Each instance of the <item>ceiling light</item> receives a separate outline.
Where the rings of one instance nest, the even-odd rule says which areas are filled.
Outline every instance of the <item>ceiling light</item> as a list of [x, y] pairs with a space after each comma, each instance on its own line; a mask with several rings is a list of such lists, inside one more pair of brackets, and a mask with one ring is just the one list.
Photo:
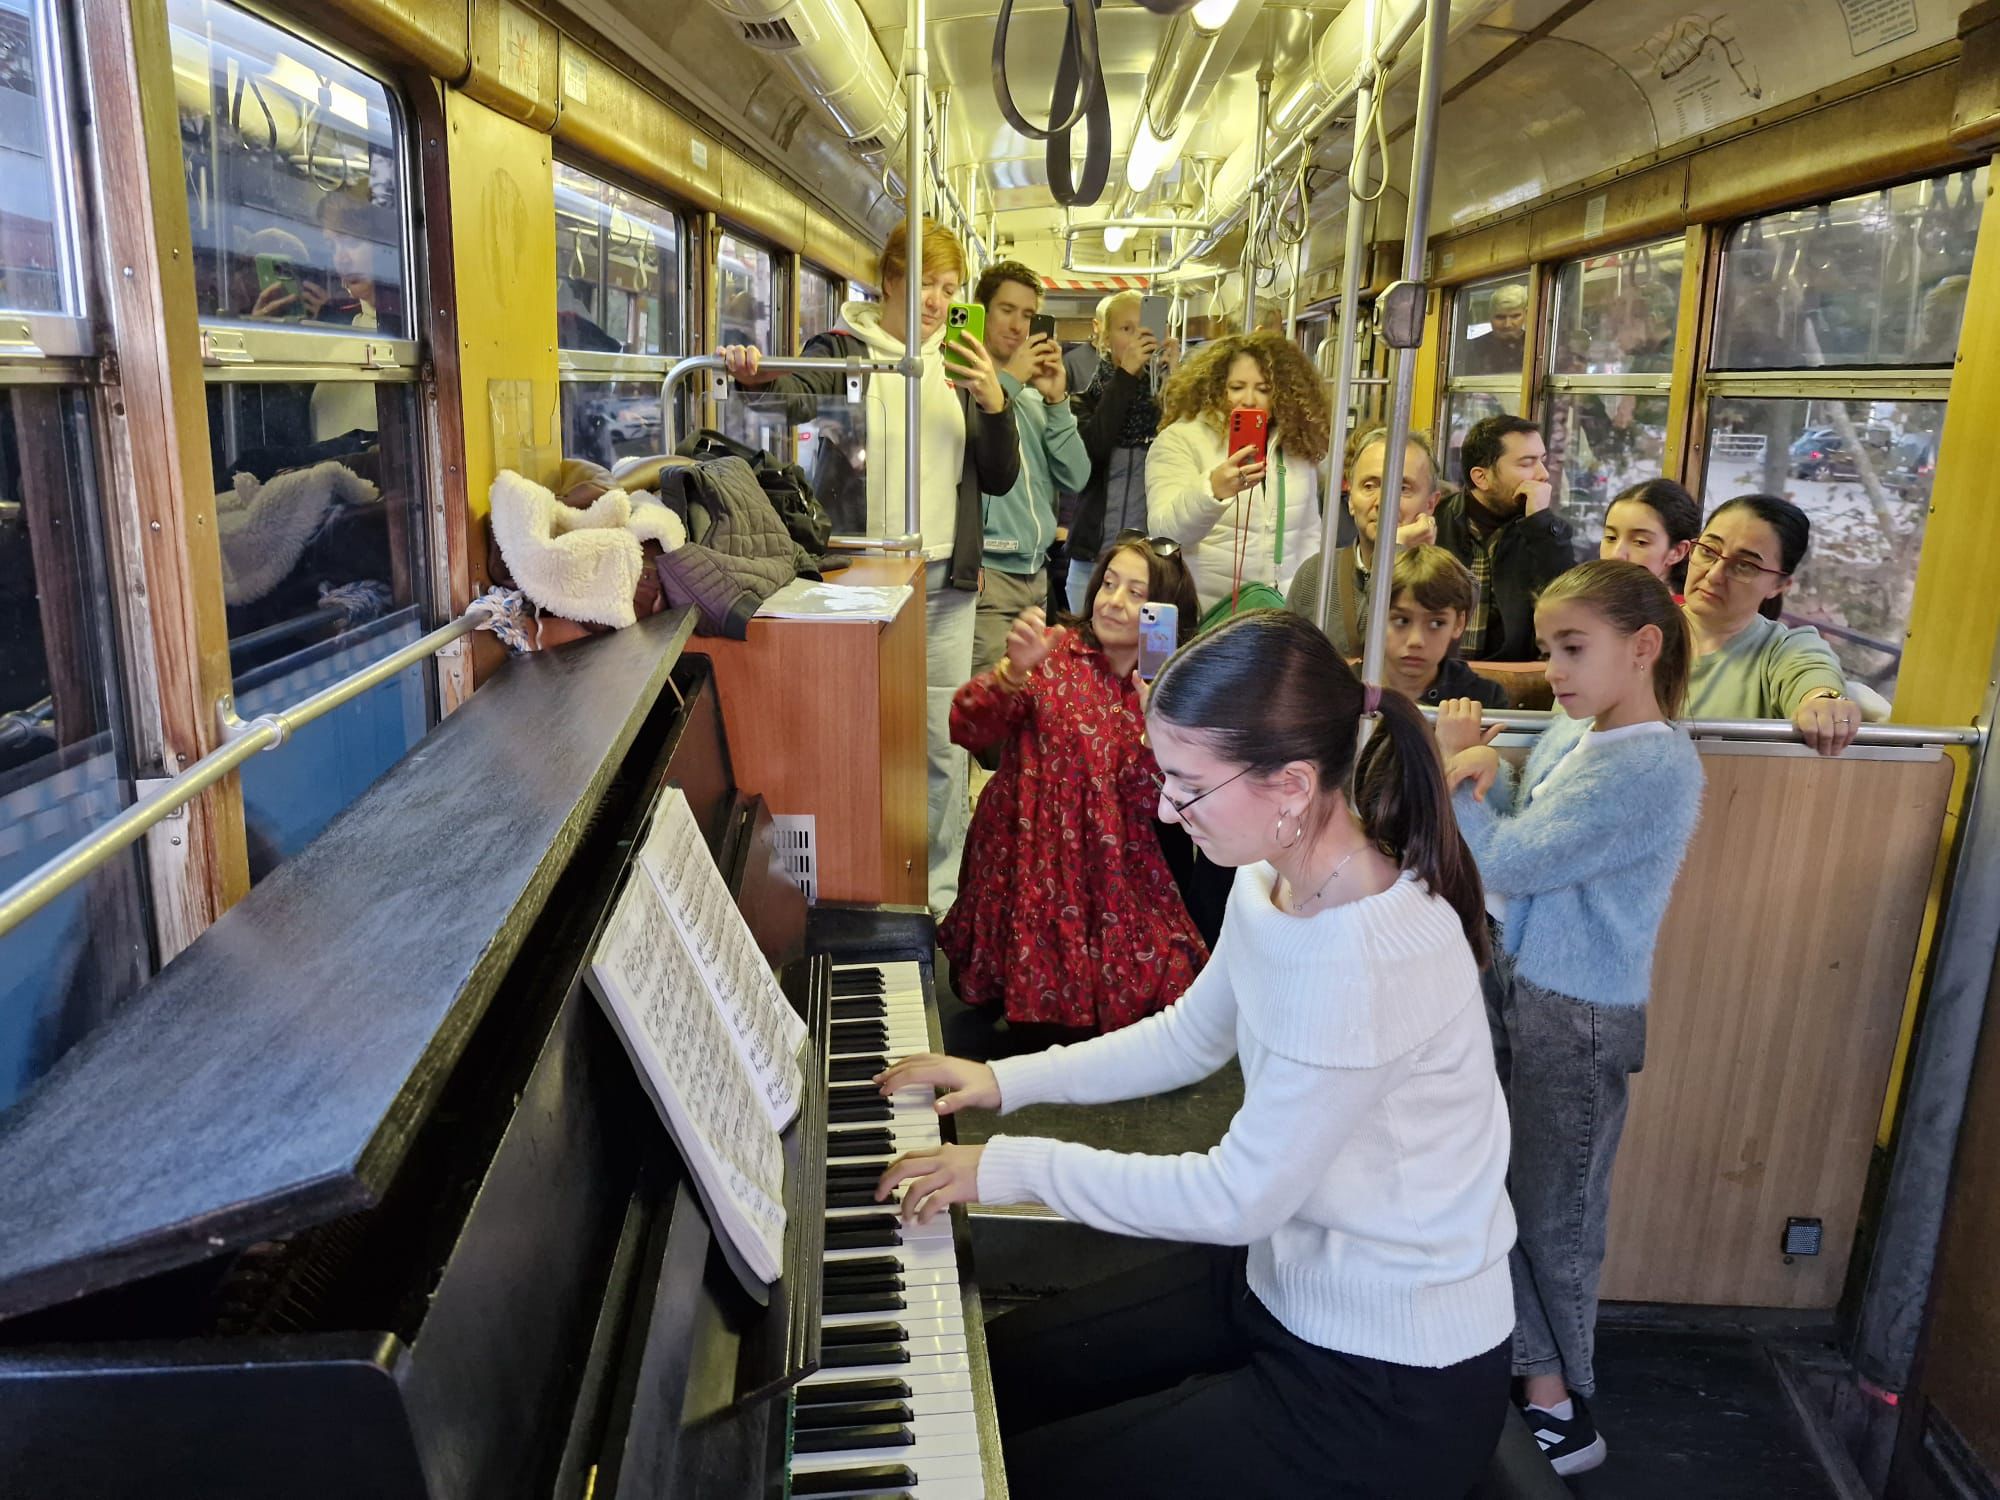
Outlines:
[[1308, 107], [1317, 91], [1314, 78], [1308, 76], [1287, 96], [1274, 112], [1271, 123], [1274, 130], [1280, 133], [1287, 132], [1300, 123], [1308, 112]]
[[1144, 193], [1167, 163], [1177, 154], [1177, 144], [1171, 136], [1164, 142], [1155, 137], [1149, 123], [1142, 117], [1128, 152], [1126, 175], [1128, 185], [1134, 194]]
[[1120, 251], [1129, 239], [1132, 231], [1128, 228], [1121, 226], [1106, 227], [1103, 232], [1103, 242], [1107, 252], [1116, 253]]
[[1217, 32], [1228, 22], [1236, 7], [1238, 0], [1200, 0], [1193, 8], [1191, 16], [1194, 25], [1200, 30], [1207, 33]]

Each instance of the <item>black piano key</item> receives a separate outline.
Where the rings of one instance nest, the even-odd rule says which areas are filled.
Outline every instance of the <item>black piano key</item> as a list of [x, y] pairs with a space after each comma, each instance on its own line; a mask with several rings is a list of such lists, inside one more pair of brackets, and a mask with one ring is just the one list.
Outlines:
[[884, 1275], [870, 1278], [850, 1278], [829, 1282], [823, 1282], [822, 1289], [823, 1295], [830, 1298], [834, 1296], [885, 1295], [901, 1293], [904, 1289], [904, 1281], [900, 1276]]
[[906, 1381], [888, 1377], [878, 1377], [828, 1382], [797, 1387], [794, 1392], [794, 1405], [799, 1407], [835, 1404], [909, 1399], [913, 1393]]
[[911, 1428], [897, 1423], [847, 1428], [808, 1429], [794, 1434], [794, 1453], [806, 1454], [915, 1445], [915, 1436]]
[[898, 1232], [892, 1227], [857, 1231], [851, 1231], [829, 1228], [825, 1238], [825, 1248], [829, 1251], [892, 1247], [900, 1243]]
[[823, 1294], [821, 1305], [823, 1314], [877, 1313], [896, 1312], [907, 1310], [907, 1302], [898, 1289], [876, 1289], [874, 1283], [858, 1283], [854, 1290], [838, 1294]]
[[828, 1044], [828, 1056], [835, 1059], [864, 1053], [885, 1054], [889, 1043], [889, 1035], [886, 1027], [862, 1024], [845, 1026], [830, 1033]]
[[916, 1473], [904, 1464], [879, 1464], [809, 1473], [795, 1473], [789, 1477], [792, 1496], [813, 1496], [844, 1495], [857, 1491], [872, 1495], [879, 1491], [893, 1491], [917, 1485]]
[[833, 1369], [909, 1363], [910, 1353], [906, 1345], [890, 1343], [886, 1344], [852, 1345], [822, 1348], [822, 1368]]
[[892, 1320], [822, 1328], [821, 1334], [822, 1348], [860, 1344], [907, 1341], [908, 1329]]
[[886, 990], [886, 979], [877, 971], [838, 973], [831, 976], [831, 989], [835, 996], [858, 992], [881, 993]]
[[888, 1067], [888, 1059], [880, 1052], [832, 1058], [828, 1066], [828, 1076], [831, 1081], [842, 1082], [867, 1081]]
[[885, 1129], [864, 1128], [855, 1130], [829, 1134], [827, 1152], [829, 1158], [878, 1157], [891, 1151], [893, 1144], [891, 1132]]
[[829, 1262], [823, 1265], [823, 1282], [846, 1281], [886, 1275], [900, 1275], [903, 1263], [895, 1256], [856, 1257], [840, 1262]]
[[795, 1428], [818, 1428], [910, 1422], [914, 1420], [913, 1410], [907, 1400], [850, 1401], [795, 1407], [793, 1418]]
[[830, 1123], [858, 1123], [872, 1121], [885, 1121], [893, 1118], [893, 1109], [887, 1100], [859, 1101], [829, 1104], [826, 1117]]
[[829, 1232], [837, 1230], [855, 1230], [869, 1228], [890, 1227], [897, 1223], [898, 1215], [893, 1209], [886, 1207], [876, 1213], [844, 1216], [838, 1219], [828, 1219]]
[[825, 1198], [825, 1206], [830, 1209], [845, 1208], [865, 1208], [877, 1203], [873, 1181], [858, 1181], [850, 1185], [829, 1185]]

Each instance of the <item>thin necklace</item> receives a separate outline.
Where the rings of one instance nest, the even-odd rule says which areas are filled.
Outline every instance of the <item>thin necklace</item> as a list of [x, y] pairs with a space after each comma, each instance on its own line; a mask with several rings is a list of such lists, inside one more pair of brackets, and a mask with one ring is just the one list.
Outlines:
[[1325, 890], [1347, 865], [1361, 850], [1362, 846], [1359, 845], [1338, 863], [1314, 893], [1303, 902], [1294, 904], [1294, 913], [1300, 911], [1303, 906], [1315, 903], [1323, 894]]

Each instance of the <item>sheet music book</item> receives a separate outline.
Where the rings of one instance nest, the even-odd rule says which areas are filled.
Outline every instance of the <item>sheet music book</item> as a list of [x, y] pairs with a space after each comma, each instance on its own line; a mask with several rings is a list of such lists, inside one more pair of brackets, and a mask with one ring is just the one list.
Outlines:
[[743, 1265], [766, 1285], [777, 1280], [782, 1271], [785, 1222], [782, 1148], [763, 1095], [731, 1029], [708, 991], [695, 950], [683, 937], [653, 882], [636, 873], [625, 885], [590, 964], [590, 981], [623, 1039], [643, 1083], [693, 1175], [713, 1228], [732, 1245]]
[[662, 795], [636, 859], [695, 958], [702, 983], [735, 1040], [738, 1051], [752, 1075], [772, 1126], [779, 1131], [796, 1116], [805, 1082], [797, 1061], [807, 1028], [783, 994], [711, 856], [683, 791], [669, 787]]

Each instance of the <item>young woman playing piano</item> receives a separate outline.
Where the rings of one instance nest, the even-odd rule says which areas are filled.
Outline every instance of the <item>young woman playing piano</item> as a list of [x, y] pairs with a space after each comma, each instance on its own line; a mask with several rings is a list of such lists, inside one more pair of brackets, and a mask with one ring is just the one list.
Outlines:
[[1143, 1156], [1013, 1135], [904, 1156], [883, 1175], [879, 1196], [903, 1188], [902, 1213], [926, 1220], [953, 1202], [1039, 1203], [1105, 1231], [1185, 1242], [1189, 1248], [1114, 1281], [1077, 1290], [997, 1320], [988, 1331], [998, 1413], [1013, 1492], [1040, 1500], [1068, 1497], [1463, 1497], [1486, 1470], [1507, 1408], [1513, 1219], [1505, 1193], [1508, 1129], [1479, 987], [1487, 935], [1478, 873], [1458, 833], [1427, 725], [1406, 698], [1380, 693], [1381, 722], [1356, 768], [1357, 731], [1374, 698], [1310, 623], [1279, 610], [1242, 614], [1180, 650], [1151, 692], [1148, 733], [1162, 772], [1161, 816], [1183, 824], [1205, 856], [1238, 869], [1220, 944], [1179, 1004], [1107, 1037], [988, 1065], [932, 1055], [902, 1059], [879, 1078], [884, 1094], [919, 1083], [943, 1089], [938, 1111], [1132, 1099], [1187, 1085], [1240, 1057], [1246, 1098], [1220, 1145], [1205, 1155]]

